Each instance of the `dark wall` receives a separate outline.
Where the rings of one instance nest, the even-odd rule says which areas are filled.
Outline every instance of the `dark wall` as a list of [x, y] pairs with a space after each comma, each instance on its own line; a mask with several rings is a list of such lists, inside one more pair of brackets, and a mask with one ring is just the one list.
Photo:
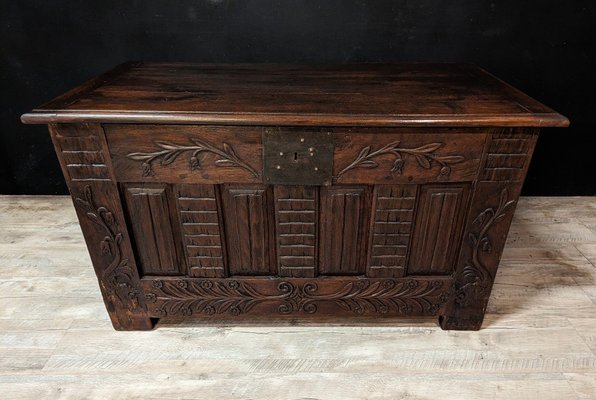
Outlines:
[[593, 0], [554, 1], [472, 0], [459, 1], [303, 0], [172, 1], [144, 0], [130, 1], [0, 0], [0, 63], [1, 69], [0, 194], [67, 194], [45, 126], [20, 125], [19, 115], [125, 60], [229, 62], [278, 62], [337, 63], [379, 61], [440, 61], [476, 63], [570, 118], [573, 125], [567, 129], [546, 129], [541, 137], [524, 190], [525, 195], [569, 195], [596, 194], [595, 162], [596, 134], [588, 125], [592, 115], [596, 113], [595, 44], [592, 28], [596, 14]]

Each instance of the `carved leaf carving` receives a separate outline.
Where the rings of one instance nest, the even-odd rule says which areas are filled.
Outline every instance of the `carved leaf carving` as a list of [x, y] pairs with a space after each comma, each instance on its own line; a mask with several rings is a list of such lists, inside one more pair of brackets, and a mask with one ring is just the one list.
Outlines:
[[112, 258], [109, 264], [102, 272], [102, 285], [107, 293], [116, 301], [120, 302], [124, 308], [133, 311], [143, 307], [140, 298], [140, 289], [136, 283], [136, 272], [128, 263], [128, 259], [122, 259], [122, 251], [121, 247], [123, 239], [122, 232], [116, 232], [116, 222], [112, 212], [105, 207], [96, 205], [94, 201], [93, 194], [91, 186], [87, 185], [84, 190], [84, 198], [76, 197], [74, 202], [78, 207], [82, 208], [86, 216], [98, 226], [105, 234], [99, 244], [101, 253], [111, 256]]
[[399, 147], [400, 142], [396, 141], [386, 145], [373, 152], [371, 146], [366, 146], [361, 149], [355, 159], [348, 165], [342, 169], [333, 179], [338, 183], [346, 173], [356, 168], [376, 168], [380, 165], [372, 159], [385, 155], [390, 155], [396, 157], [390, 172], [401, 174], [406, 163], [403, 155], [412, 156], [416, 159], [419, 166], [425, 169], [431, 169], [434, 162], [441, 167], [438, 177], [443, 180], [450, 174], [451, 170], [450, 165], [456, 164], [465, 161], [465, 157], [458, 155], [453, 155], [441, 156], [434, 154], [444, 143], [430, 143], [414, 148]]
[[150, 154], [142, 153], [134, 152], [136, 153], [131, 153], [127, 155], [127, 157], [133, 160], [138, 161], [144, 161], [149, 159], [153, 156]]
[[364, 159], [369, 153], [371, 149], [371, 147], [369, 146], [365, 146], [367, 147], [362, 148], [358, 156], [358, 159]]
[[431, 167], [430, 161], [424, 156], [420, 155], [416, 155], [415, 157], [419, 165], [426, 169], [430, 169]]
[[415, 149], [412, 149], [420, 153], [431, 153], [435, 151], [442, 146], [442, 143], [432, 143], [421, 146]]
[[376, 161], [368, 160], [367, 160], [360, 163], [360, 167], [367, 168], [374, 168], [378, 167], [378, 163], [374, 162]]
[[236, 158], [238, 158], [238, 157], [235, 151], [232, 146], [231, 146], [227, 143], [224, 142], [223, 145], [224, 152], [225, 152]]
[[155, 145], [156, 144], [160, 147], [167, 150], [176, 150], [178, 149], [178, 145], [175, 144], [170, 142], [162, 141], [155, 141]]
[[253, 177], [258, 178], [260, 177], [259, 173], [247, 163], [240, 159], [233, 147], [227, 143], [222, 144], [223, 150], [197, 139], [190, 139], [193, 145], [181, 145], [174, 143], [163, 141], [156, 141], [153, 143], [161, 149], [151, 153], [136, 152], [127, 154], [127, 158], [136, 161], [143, 161], [142, 168], [143, 176], [149, 176], [153, 174], [152, 165], [154, 161], [159, 160], [162, 166], [166, 166], [172, 164], [178, 157], [187, 152], [191, 152], [189, 163], [190, 170], [196, 170], [201, 169], [200, 161], [198, 155], [203, 152], [214, 154], [222, 158], [217, 159], [214, 164], [219, 167], [236, 167], [241, 168], [249, 172]]
[[223, 167], [231, 167], [235, 166], [234, 162], [233, 162], [229, 160], [221, 159], [215, 161], [215, 165]]
[[508, 215], [508, 210], [515, 204], [514, 200], [508, 200], [508, 191], [505, 187], [501, 192], [499, 198], [499, 203], [496, 209], [492, 208], [488, 208], [480, 213], [474, 220], [473, 224], [479, 226], [478, 232], [472, 232], [468, 234], [468, 239], [472, 247], [472, 257], [466, 264], [459, 276], [454, 280], [456, 302], [463, 306], [473, 303], [479, 299], [491, 285], [494, 278], [483, 262], [480, 257], [480, 253], [489, 254], [493, 251], [493, 247], [489, 234], [490, 228], [503, 219]]
[[161, 162], [162, 165], [168, 165], [174, 162], [176, 159], [181, 153], [180, 151], [172, 151], [166, 154], [165, 154]]

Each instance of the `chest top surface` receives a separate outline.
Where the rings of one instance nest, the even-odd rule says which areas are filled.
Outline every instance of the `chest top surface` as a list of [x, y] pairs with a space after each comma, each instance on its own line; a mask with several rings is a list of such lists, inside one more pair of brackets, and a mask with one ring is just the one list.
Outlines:
[[129, 62], [81, 85], [22, 116], [24, 123], [83, 122], [222, 124], [254, 125], [435, 126], [567, 126], [566, 118], [478, 67], [467, 64], [360, 64], [307, 66], [303, 65], [256, 64], [206, 64]]

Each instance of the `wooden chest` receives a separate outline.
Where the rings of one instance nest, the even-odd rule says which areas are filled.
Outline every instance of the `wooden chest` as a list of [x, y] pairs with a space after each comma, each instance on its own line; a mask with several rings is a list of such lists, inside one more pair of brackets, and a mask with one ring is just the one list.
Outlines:
[[157, 318], [169, 316], [206, 316], [224, 314], [234, 318], [362, 316], [437, 316], [442, 329], [480, 329], [505, 240], [540, 127], [565, 127], [567, 119], [475, 66], [454, 64], [413, 64], [320, 66], [127, 63], [22, 116], [23, 123], [49, 123], [50, 133], [74, 202], [108, 312], [116, 330], [151, 329]]

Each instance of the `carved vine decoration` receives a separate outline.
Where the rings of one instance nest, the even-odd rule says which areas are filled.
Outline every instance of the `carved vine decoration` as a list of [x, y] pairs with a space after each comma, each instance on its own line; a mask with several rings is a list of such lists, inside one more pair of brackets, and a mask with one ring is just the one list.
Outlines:
[[155, 315], [160, 317], [168, 315], [217, 314], [227, 313], [237, 315], [249, 312], [259, 304], [271, 302], [278, 303], [278, 311], [282, 314], [301, 312], [312, 314], [317, 312], [318, 305], [324, 302], [331, 302], [343, 309], [357, 314], [372, 313], [386, 314], [390, 311], [401, 314], [411, 314], [416, 311], [425, 314], [436, 314], [448, 298], [448, 294], [442, 291], [443, 281], [421, 281], [409, 280], [399, 281], [389, 279], [376, 281], [360, 280], [346, 283], [336, 291], [331, 293], [319, 294], [317, 283], [313, 281], [298, 285], [287, 281], [281, 281], [278, 285], [276, 294], [263, 294], [249, 283], [235, 280], [205, 280], [197, 281], [179, 280], [167, 281], [157, 280], [152, 282], [154, 291], [146, 294], [146, 301], [156, 303]]
[[417, 162], [419, 166], [425, 169], [431, 169], [434, 162], [441, 167], [438, 178], [443, 179], [447, 178], [451, 171], [451, 165], [463, 162], [465, 157], [458, 155], [452, 155], [442, 156], [434, 154], [444, 143], [431, 143], [415, 148], [409, 148], [399, 147], [401, 141], [394, 141], [373, 152], [371, 146], [363, 147], [356, 158], [350, 164], [344, 168], [335, 176], [335, 180], [339, 181], [344, 174], [353, 169], [358, 168], [363, 168], [374, 169], [380, 165], [374, 159], [383, 155], [391, 155], [395, 157], [391, 171], [401, 175], [407, 159], [403, 156], [413, 156]]
[[472, 223], [478, 227], [477, 232], [470, 232], [467, 238], [472, 247], [472, 257], [465, 265], [461, 272], [459, 277], [455, 281], [455, 302], [462, 306], [466, 306], [483, 297], [483, 296], [491, 286], [494, 278], [481, 259], [481, 254], [488, 254], [492, 253], [493, 247], [490, 239], [488, 233], [492, 226], [506, 217], [509, 210], [515, 204], [514, 200], [508, 200], [508, 191], [506, 188], [501, 191], [500, 196], [499, 203], [496, 209], [492, 208], [487, 208], [478, 215]]
[[94, 201], [92, 190], [90, 186], [86, 186], [84, 190], [84, 198], [76, 197], [75, 201], [85, 212], [87, 217], [104, 231], [105, 235], [100, 244], [100, 249], [102, 254], [106, 254], [111, 256], [112, 260], [108, 266], [103, 270], [100, 283], [105, 291], [110, 295], [115, 295], [115, 298], [120, 301], [123, 306], [131, 311], [134, 311], [141, 307], [140, 296], [141, 290], [136, 284], [136, 275], [134, 270], [128, 263], [128, 259], [123, 259], [121, 246], [123, 239], [123, 234], [115, 231], [115, 220], [111, 211], [103, 206], [97, 206]]
[[184, 153], [191, 152], [189, 163], [190, 170], [197, 170], [202, 169], [201, 161], [201, 153], [211, 153], [221, 157], [213, 163], [218, 167], [237, 167], [242, 168], [250, 172], [253, 177], [259, 178], [259, 173], [252, 167], [240, 159], [233, 147], [227, 143], [223, 142], [223, 150], [202, 141], [194, 138], [190, 140], [194, 145], [181, 145], [164, 141], [156, 141], [154, 142], [161, 150], [149, 153], [138, 152], [127, 154], [127, 157], [136, 161], [142, 161], [143, 176], [153, 176], [152, 163], [158, 159], [162, 166], [168, 165], [174, 162], [178, 157]]

